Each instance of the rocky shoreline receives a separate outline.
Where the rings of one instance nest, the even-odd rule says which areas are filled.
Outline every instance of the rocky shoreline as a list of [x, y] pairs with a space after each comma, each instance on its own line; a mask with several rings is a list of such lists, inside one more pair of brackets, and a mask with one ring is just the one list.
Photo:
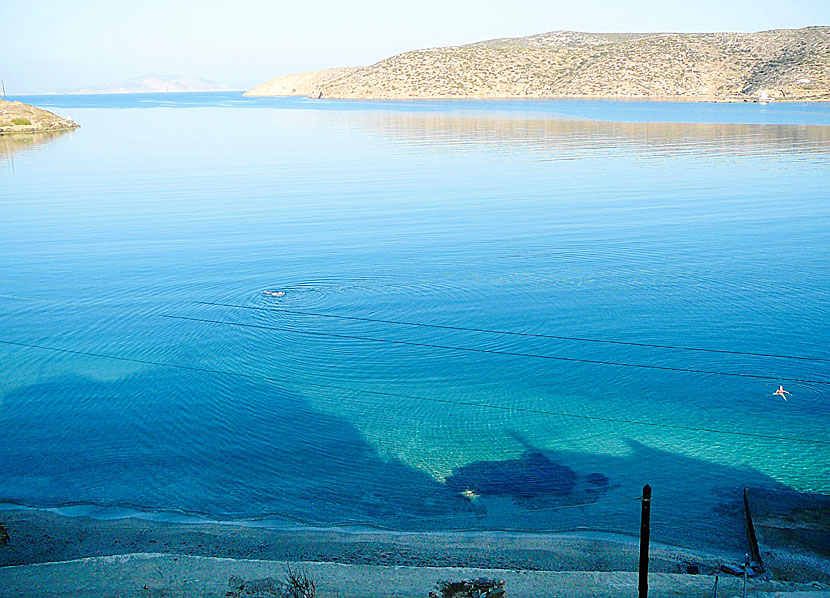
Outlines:
[[0, 99], [0, 135], [23, 133], [42, 133], [62, 131], [78, 128], [80, 125], [70, 119], [61, 117], [51, 112], [17, 101], [9, 101]]

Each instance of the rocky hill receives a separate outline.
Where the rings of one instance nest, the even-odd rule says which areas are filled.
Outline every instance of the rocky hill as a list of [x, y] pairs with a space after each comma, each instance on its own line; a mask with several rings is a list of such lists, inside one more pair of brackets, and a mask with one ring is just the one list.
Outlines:
[[768, 99], [830, 101], [830, 27], [810, 27], [801, 29], [776, 30], [753, 33], [626, 33], [604, 34], [557, 31], [528, 37], [499, 39], [465, 45], [417, 50], [401, 54], [322, 82], [308, 93], [310, 97], [395, 99], [416, 98], [543, 98], [566, 97], [656, 98], [733, 101]]
[[268, 81], [249, 90], [243, 95], [247, 96], [308, 96], [321, 87], [347, 75], [354, 73], [360, 67], [339, 67], [298, 74], [280, 76]]
[[0, 135], [15, 133], [44, 133], [78, 128], [80, 126], [70, 119], [63, 118], [51, 112], [16, 101], [12, 102], [0, 99]]

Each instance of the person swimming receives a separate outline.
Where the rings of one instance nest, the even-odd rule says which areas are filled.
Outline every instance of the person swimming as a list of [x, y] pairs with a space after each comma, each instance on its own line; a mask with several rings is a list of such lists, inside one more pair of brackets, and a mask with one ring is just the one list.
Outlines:
[[777, 395], [782, 397], [786, 402], [787, 400], [786, 394], [791, 396], [793, 394], [789, 392], [785, 390], [784, 391], [783, 385], [779, 385], [779, 387], [773, 394], [773, 395]]
[[285, 291], [279, 291], [265, 290], [264, 293], [265, 295], [277, 297], [282, 297], [286, 295]]

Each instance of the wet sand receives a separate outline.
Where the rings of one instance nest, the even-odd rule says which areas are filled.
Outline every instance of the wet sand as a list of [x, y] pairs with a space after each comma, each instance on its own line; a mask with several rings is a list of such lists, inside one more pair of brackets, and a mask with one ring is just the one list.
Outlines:
[[[0, 512], [0, 518], [12, 538], [0, 551], [0, 566], [39, 563], [130, 553], [173, 553], [186, 555], [243, 559], [328, 562], [351, 564], [494, 568], [532, 570], [560, 570], [636, 571], [638, 555], [638, 539], [619, 535], [591, 533], [551, 534], [530, 534], [499, 532], [455, 532], [421, 533], [324, 528], [287, 528], [283, 529], [212, 523], [201, 524], [162, 522], [134, 518], [101, 520], [85, 517], [66, 517], [49, 511], [17, 510]], [[741, 556], [727, 553], [714, 554], [652, 544], [652, 570], [674, 573], [682, 560], [709, 563], [734, 562]]]
[[[632, 595], [636, 590], [638, 538], [599, 533], [533, 534], [491, 532], [469, 533], [443, 532], [425, 534], [367, 530], [300, 528], [279, 529], [216, 523], [172, 523], [131, 518], [110, 520], [66, 516], [39, 510], [0, 510], [0, 518], [9, 534], [9, 541], [0, 551], [0, 596], [24, 596], [31, 590], [49, 588], [49, 595], [132, 595], [155, 596], [224, 595], [229, 576], [281, 578], [288, 563], [312, 569], [329, 595], [426, 596], [437, 580], [450, 577], [493, 576], [509, 580], [510, 595], [540, 596], [555, 586], [557, 595], [603, 596]], [[652, 544], [650, 566], [656, 588], [652, 595], [710, 595], [714, 577], [707, 575], [725, 563], [738, 563], [742, 555], [684, 549], [663, 544]], [[771, 579], [752, 581], [753, 592], [806, 591], [830, 592], [830, 569], [801, 564], [801, 569], [778, 569]], [[736, 595], [738, 579], [721, 574], [721, 586]], [[702, 575], [679, 574], [683, 565], [699, 564]]]

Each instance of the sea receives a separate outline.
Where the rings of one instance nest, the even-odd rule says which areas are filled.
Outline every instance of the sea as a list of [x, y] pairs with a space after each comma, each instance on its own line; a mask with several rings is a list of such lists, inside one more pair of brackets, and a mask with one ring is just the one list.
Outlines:
[[642, 488], [652, 488], [652, 539], [669, 543], [744, 552], [742, 489], [781, 497], [782, 508], [830, 496], [830, 104], [730, 104], [586, 100], [460, 101], [351, 101], [242, 97], [241, 92], [10, 97], [74, 118], [82, 128], [61, 134], [0, 137], [0, 503], [111, 519], [132, 516], [259, 525], [411, 531], [639, 532]]

